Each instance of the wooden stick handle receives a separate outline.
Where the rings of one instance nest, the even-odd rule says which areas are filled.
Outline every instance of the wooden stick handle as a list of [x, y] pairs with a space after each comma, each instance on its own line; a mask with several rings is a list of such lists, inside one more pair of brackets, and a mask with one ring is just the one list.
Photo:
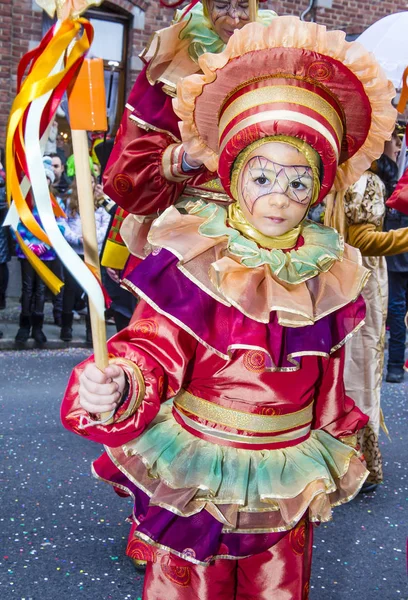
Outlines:
[[257, 0], [249, 0], [249, 13], [250, 21], [252, 22], [256, 22], [257, 20]]
[[[82, 130], [72, 130], [72, 137], [77, 185], [80, 217], [81, 219], [85, 262], [92, 267], [100, 275], [99, 257], [96, 230], [94, 200], [89, 160], [87, 132]], [[103, 371], [109, 364], [106, 340], [106, 330], [105, 321], [97, 312], [92, 302], [92, 298], [89, 298], [89, 305], [93, 347], [96, 366]], [[105, 419], [108, 415], [104, 412], [100, 418]]]

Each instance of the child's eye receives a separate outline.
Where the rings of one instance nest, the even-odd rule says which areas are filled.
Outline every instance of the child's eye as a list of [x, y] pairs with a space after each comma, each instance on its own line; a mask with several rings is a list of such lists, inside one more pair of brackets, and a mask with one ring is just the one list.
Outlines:
[[290, 186], [294, 189], [306, 189], [306, 186], [299, 180], [295, 180], [290, 183]]
[[257, 183], [262, 186], [269, 182], [269, 181], [265, 175], [262, 175], [260, 176], [254, 180]]

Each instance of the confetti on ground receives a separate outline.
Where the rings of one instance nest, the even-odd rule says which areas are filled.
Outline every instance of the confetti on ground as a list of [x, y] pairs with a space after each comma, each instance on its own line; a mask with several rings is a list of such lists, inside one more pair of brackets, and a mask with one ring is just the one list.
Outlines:
[[[50, 351], [2, 352], [0, 364], [0, 465], [1, 501], [0, 524], [2, 535], [0, 566], [0, 599], [6, 600], [142, 600], [143, 576], [125, 555], [131, 508], [129, 500], [117, 497], [110, 487], [92, 478], [90, 471], [91, 461], [101, 453], [101, 447], [64, 430], [59, 419], [59, 406], [72, 367], [89, 356], [89, 350], [70, 348], [65, 350]], [[385, 483], [374, 494], [360, 495], [351, 503], [333, 509], [334, 521], [315, 527], [314, 554], [310, 600], [341, 600], [351, 597], [408, 600], [406, 589], [405, 538], [407, 529], [408, 469], [407, 452], [408, 380], [402, 385], [383, 384], [383, 406], [392, 441], [381, 436], [381, 449], [384, 457]]]

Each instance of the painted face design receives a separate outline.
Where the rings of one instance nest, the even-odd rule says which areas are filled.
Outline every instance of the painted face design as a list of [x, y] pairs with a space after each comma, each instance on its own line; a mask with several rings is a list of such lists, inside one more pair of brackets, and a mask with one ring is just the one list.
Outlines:
[[217, 20], [223, 17], [229, 16], [234, 19], [237, 18], [243, 21], [249, 20], [249, 2], [246, 0], [214, 0], [211, 7], [211, 17], [214, 24]]
[[300, 165], [283, 165], [261, 156], [256, 156], [249, 160], [244, 169], [242, 177], [242, 196], [248, 211], [252, 214], [255, 203], [259, 198], [273, 194], [282, 194], [286, 196], [291, 200], [302, 205], [306, 205], [310, 203], [312, 197], [313, 187], [312, 167]]

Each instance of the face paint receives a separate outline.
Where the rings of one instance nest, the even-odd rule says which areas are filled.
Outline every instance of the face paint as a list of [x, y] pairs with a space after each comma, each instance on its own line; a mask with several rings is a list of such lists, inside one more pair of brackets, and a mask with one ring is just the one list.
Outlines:
[[241, 20], [249, 20], [249, 2], [246, 0], [214, 0], [212, 4], [211, 11], [211, 18], [214, 23], [219, 19], [223, 17], [229, 16], [234, 19], [237, 18]]
[[280, 194], [301, 205], [308, 205], [311, 201], [313, 189], [312, 167], [300, 165], [283, 165], [279, 163], [262, 156], [255, 156], [249, 160], [244, 169], [242, 176], [242, 197], [249, 212], [252, 214], [256, 202], [259, 198], [273, 194]]
[[240, 29], [246, 25], [249, 21], [249, 5], [248, 0], [208, 0], [207, 5], [209, 18], [213, 29], [224, 43], [226, 44], [236, 29]]

